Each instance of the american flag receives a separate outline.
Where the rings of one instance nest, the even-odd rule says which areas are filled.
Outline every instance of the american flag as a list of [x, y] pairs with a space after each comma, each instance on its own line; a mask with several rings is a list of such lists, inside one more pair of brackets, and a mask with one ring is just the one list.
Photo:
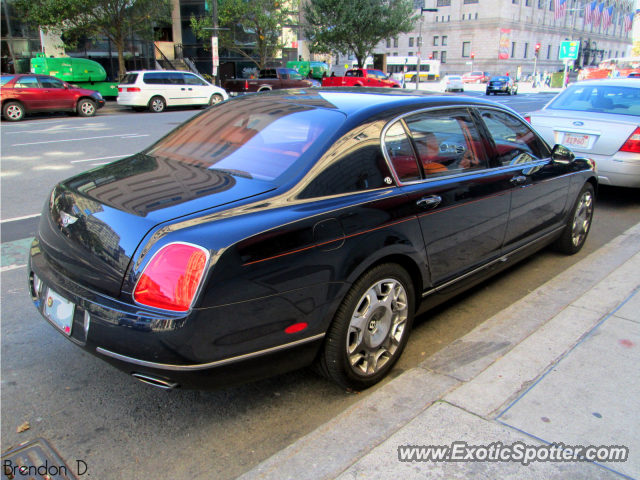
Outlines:
[[561, 18], [565, 15], [566, 11], [567, 0], [554, 0], [555, 14], [553, 19], [557, 20]]
[[625, 33], [629, 32], [632, 28], [633, 19], [634, 13], [630, 13], [624, 16], [624, 29]]
[[593, 25], [596, 29], [600, 26], [601, 16], [602, 18], [602, 13], [604, 9], [604, 2], [602, 3], [597, 5], [592, 13]]
[[613, 6], [611, 6], [603, 10], [602, 16], [603, 30], [605, 30], [610, 26], [612, 22], [613, 12]]
[[595, 0], [591, 3], [587, 3], [584, 8], [585, 9], [584, 20], [584, 25], [587, 25], [591, 23], [593, 19], [593, 13], [595, 10], [597, 4], [597, 0]]

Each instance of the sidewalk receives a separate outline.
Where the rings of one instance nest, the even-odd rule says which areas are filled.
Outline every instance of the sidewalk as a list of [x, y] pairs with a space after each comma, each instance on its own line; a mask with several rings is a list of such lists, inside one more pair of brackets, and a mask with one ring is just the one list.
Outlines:
[[[520, 82], [518, 85], [518, 93], [521, 94], [538, 93], [556, 95], [563, 90], [560, 88], [551, 88], [546, 86], [533, 88], [531, 82]], [[465, 91], [486, 92], [486, 84], [468, 83], [464, 85]], [[424, 82], [419, 85], [419, 90], [434, 90], [438, 91], [440, 84], [439, 82]], [[407, 89], [415, 89], [416, 84], [411, 82], [407, 82]]]
[[[396, 378], [357, 404], [240, 477], [244, 480], [271, 479], [422, 479], [426, 478], [593, 479], [640, 478], [640, 281], [640, 223], [419, 365]], [[515, 462], [399, 462], [398, 446], [450, 445], [455, 442], [487, 446], [496, 441], [508, 446], [519, 441], [532, 446], [562, 443], [567, 446], [616, 445], [630, 448], [627, 462], [532, 462], [527, 467]]]

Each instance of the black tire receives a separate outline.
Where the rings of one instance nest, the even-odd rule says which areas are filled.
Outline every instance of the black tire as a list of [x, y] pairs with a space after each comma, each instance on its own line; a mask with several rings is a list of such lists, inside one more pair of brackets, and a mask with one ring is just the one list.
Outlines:
[[136, 112], [142, 112], [146, 110], [148, 108], [141, 106], [135, 106], [131, 108]]
[[486, 92], [486, 95], [489, 96], [491, 95], [491, 92]]
[[224, 99], [222, 95], [218, 94], [213, 94], [210, 99], [209, 102], [209, 106], [217, 105], [218, 104], [224, 101]]
[[[375, 267], [364, 273], [352, 286], [344, 298], [333, 319], [314, 365], [316, 371], [339, 385], [355, 390], [361, 390], [373, 386], [385, 377], [400, 357], [408, 341], [415, 311], [415, 293], [411, 278], [406, 271], [397, 264], [387, 263]], [[359, 316], [361, 329], [352, 324], [358, 309], [365, 311]], [[377, 308], [371, 308], [372, 302], [370, 292], [374, 292]], [[398, 295], [394, 302], [391, 294]]]
[[516, 88], [513, 93], [515, 95], [517, 95], [518, 91], [517, 88]]
[[412, 83], [416, 83], [417, 77], [417, 75], [413, 75], [411, 79], [411, 81]]
[[508, 96], [512, 95], [512, 93], [511, 89], [507, 89], [506, 93], [508, 94], [506, 95], [510, 95]]
[[567, 255], [573, 255], [579, 252], [582, 248], [588, 235], [592, 221], [593, 215], [595, 196], [595, 192], [593, 186], [587, 182], [582, 188], [575, 201], [568, 218], [566, 226], [562, 234], [558, 239], [555, 244], [557, 250]]
[[2, 114], [4, 119], [8, 121], [14, 122], [19, 121], [23, 119], [25, 115], [25, 110], [23, 105], [19, 102], [13, 101], [9, 101], [4, 104], [2, 110]]
[[91, 117], [95, 115], [97, 110], [96, 104], [93, 100], [87, 99], [80, 99], [77, 104], [77, 112], [79, 116], [84, 117]]
[[166, 107], [166, 103], [163, 97], [159, 96], [155, 96], [150, 99], [149, 104], [149, 110], [153, 113], [160, 113], [164, 111]]

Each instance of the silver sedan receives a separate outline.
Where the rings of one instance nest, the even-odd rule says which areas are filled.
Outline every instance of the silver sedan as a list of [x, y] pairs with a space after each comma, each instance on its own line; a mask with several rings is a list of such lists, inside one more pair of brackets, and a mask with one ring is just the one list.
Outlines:
[[532, 113], [526, 117], [549, 144], [562, 144], [569, 147], [579, 155], [588, 157], [596, 161], [600, 184], [640, 188], [640, 82], [636, 79], [621, 78], [584, 81], [573, 85], [553, 99], [550, 103], [541, 110]]

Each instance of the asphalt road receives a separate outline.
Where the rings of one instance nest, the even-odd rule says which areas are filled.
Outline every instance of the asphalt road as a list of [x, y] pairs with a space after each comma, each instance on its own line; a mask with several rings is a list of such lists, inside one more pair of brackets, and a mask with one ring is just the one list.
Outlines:
[[[10, 446], [41, 437], [50, 441], [71, 466], [79, 459], [87, 463], [89, 475], [95, 479], [192, 479], [234, 478], [330, 419], [367, 394], [349, 393], [306, 370], [243, 386], [214, 392], [161, 391], [140, 383], [72, 345], [40, 317], [30, 301], [26, 284], [26, 270], [21, 263], [37, 225], [37, 217], [54, 184], [67, 177], [140, 150], [195, 113], [193, 109], [156, 114], [105, 114], [87, 119], [58, 116], [44, 116], [17, 124], [1, 123], [2, 243], [2, 352], [1, 435], [3, 452]], [[626, 230], [640, 219], [640, 193], [634, 190], [601, 188], [591, 234], [581, 254], [568, 258], [547, 249], [417, 320], [408, 346], [393, 374], [398, 375], [450, 343]], [[533, 111], [551, 100], [547, 94], [494, 98], [521, 112]], [[23, 433], [16, 433], [17, 427], [27, 421], [31, 427]], [[345, 431], [344, 435], [363, 435], [367, 432]]]

